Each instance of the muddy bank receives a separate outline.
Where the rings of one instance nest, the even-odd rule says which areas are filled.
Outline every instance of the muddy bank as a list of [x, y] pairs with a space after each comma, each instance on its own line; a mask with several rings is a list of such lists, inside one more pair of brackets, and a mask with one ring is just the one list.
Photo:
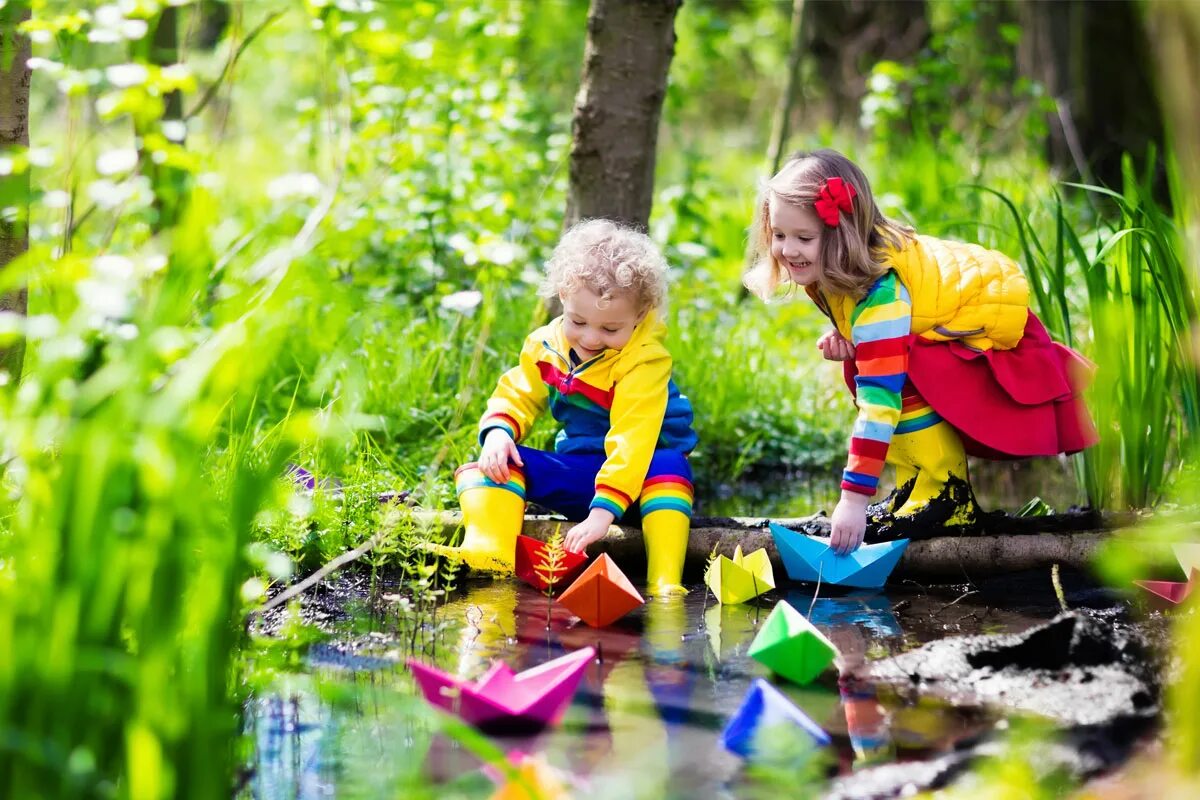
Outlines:
[[[915, 650], [864, 665], [860, 679], [884, 681], [915, 695], [935, 695], [958, 705], [995, 707], [1003, 713], [1045, 719], [1057, 730], [1053, 739], [1022, 755], [1033, 760], [1036, 773], [1060, 772], [1082, 782], [1124, 763], [1139, 743], [1156, 729], [1162, 708], [1157, 659], [1139, 631], [1110, 612], [1071, 612], [1019, 634], [961, 637], [931, 642]], [[981, 758], [1011, 756], [1013, 744], [1001, 736], [1009, 723], [1001, 723], [996, 731], [959, 743], [953, 752], [921, 763], [897, 763], [866, 769], [833, 781], [828, 797], [859, 800], [899, 797], [950, 785]]]
[[1104, 612], [1070, 612], [1018, 635], [958, 637], [929, 643], [915, 650], [872, 663], [863, 676], [909, 687], [922, 694], [931, 693], [956, 703], [995, 705], [1048, 718], [1062, 725], [1097, 725], [1120, 717], [1153, 718], [1159, 713], [1159, 691], [1155, 665], [1140, 633]]

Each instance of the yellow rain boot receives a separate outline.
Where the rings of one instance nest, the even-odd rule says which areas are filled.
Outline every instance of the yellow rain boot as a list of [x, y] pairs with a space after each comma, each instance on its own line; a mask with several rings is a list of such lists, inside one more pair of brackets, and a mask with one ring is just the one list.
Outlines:
[[647, 593], [654, 596], [664, 596], [687, 593], [682, 584], [682, 576], [687, 546], [693, 500], [693, 487], [687, 479], [677, 475], [660, 475], [646, 480], [639, 501], [642, 517], [642, 528], [647, 557]]
[[644, 515], [642, 525], [643, 536], [647, 555], [647, 593], [658, 597], [688, 593], [681, 583], [690, 527], [690, 515], [674, 509], [660, 509]]
[[885, 461], [895, 467], [895, 488], [883, 499], [867, 506], [867, 512], [868, 525], [874, 524], [878, 525], [888, 523], [896, 510], [906, 502], [915, 484], [916, 470], [906, 462], [896, 460], [891, 447]]
[[515, 558], [516, 539], [522, 528], [525, 505], [525, 483], [523, 474], [515, 465], [510, 465], [510, 481], [503, 485], [495, 483], [482, 474], [474, 462], [463, 466], [456, 473], [456, 486], [462, 511], [465, 531], [462, 542], [455, 548], [436, 544], [431, 548], [440, 554], [461, 560], [474, 570], [507, 573], [513, 573]]
[[973, 527], [977, 520], [978, 509], [968, 479], [966, 456], [961, 439], [949, 424], [940, 420], [921, 429], [895, 435], [890, 445], [887, 460], [897, 465], [899, 487], [901, 477], [915, 470], [912, 488], [904, 502], [893, 511], [891, 526], [896, 535], [913, 537], [934, 536], [948, 531], [962, 531]]

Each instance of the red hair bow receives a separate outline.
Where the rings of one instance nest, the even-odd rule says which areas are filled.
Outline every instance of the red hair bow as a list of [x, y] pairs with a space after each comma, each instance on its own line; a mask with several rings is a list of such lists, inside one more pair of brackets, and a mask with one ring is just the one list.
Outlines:
[[832, 177], [825, 181], [821, 186], [814, 201], [814, 208], [818, 216], [827, 226], [836, 227], [840, 222], [839, 212], [843, 211], [849, 214], [853, 211], [852, 199], [857, 195], [854, 187], [839, 177]]

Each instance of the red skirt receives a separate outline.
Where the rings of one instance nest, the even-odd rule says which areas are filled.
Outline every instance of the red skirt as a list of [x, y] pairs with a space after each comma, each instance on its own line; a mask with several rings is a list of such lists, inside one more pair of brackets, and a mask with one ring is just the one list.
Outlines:
[[[933, 342], [916, 335], [910, 337], [908, 380], [925, 401], [960, 434], [968, 454], [993, 459], [1007, 459], [1075, 453], [1096, 443], [1098, 432], [1079, 394], [1089, 384], [1094, 365], [1072, 349], [1052, 341], [1040, 320], [1030, 311], [1022, 339], [1014, 349], [977, 351], [959, 342]], [[845, 378], [853, 391], [856, 371], [853, 360], [844, 362]]]

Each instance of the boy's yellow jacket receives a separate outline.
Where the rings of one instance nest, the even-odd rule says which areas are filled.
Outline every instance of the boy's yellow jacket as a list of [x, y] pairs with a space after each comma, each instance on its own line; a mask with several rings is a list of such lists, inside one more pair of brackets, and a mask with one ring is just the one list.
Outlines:
[[[911, 296], [912, 308], [911, 332], [933, 341], [959, 341], [979, 350], [1015, 348], [1023, 334], [1029, 309], [1029, 286], [1020, 266], [1005, 254], [976, 245], [937, 239], [926, 236], [916, 236], [899, 249], [890, 249], [882, 261], [896, 271]], [[851, 314], [861, 299], [842, 294], [824, 297], [839, 332], [849, 340]]]
[[639, 496], [655, 449], [690, 452], [696, 445], [691, 404], [672, 381], [672, 358], [663, 343], [666, 326], [652, 310], [637, 327], [628, 343], [621, 350], [606, 350], [599, 356], [579, 364], [573, 363], [560, 317], [530, 334], [523, 344], [518, 365], [501, 376], [479, 425], [480, 443], [492, 428], [504, 428], [516, 442], [521, 441], [547, 406], [562, 427], [555, 441], [555, 452], [603, 454], [607, 457], [595, 479], [596, 495], [591, 504], [612, 510], [618, 519]]

